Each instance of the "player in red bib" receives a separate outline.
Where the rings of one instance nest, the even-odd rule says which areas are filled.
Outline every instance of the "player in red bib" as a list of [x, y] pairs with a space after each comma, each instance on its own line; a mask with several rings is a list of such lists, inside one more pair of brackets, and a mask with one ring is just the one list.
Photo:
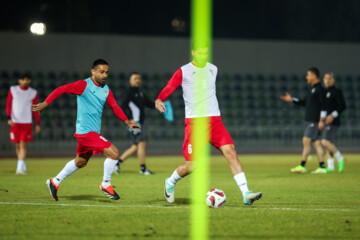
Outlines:
[[[18, 160], [16, 174], [19, 175], [26, 175], [27, 171], [25, 161], [27, 149], [27, 142], [33, 141], [32, 128], [32, 121], [31, 104], [38, 104], [38, 96], [37, 91], [29, 86], [31, 82], [31, 77], [27, 74], [23, 74], [18, 81], [19, 85], [11, 86], [8, 95], [6, 105], [6, 112], [8, 119], [8, 124], [10, 127], [10, 141], [16, 144], [16, 153]], [[35, 121], [36, 125], [35, 132], [38, 134], [40, 131], [40, 124], [39, 126], [40, 117], [39, 113], [34, 112], [33, 114]]]
[[[194, 118], [208, 117], [209, 121], [209, 142], [215, 147], [220, 150], [228, 161], [234, 178], [242, 193], [245, 205], [250, 205], [256, 200], [262, 198], [262, 193], [252, 193], [248, 188], [246, 178], [244, 172], [237, 155], [232, 138], [224, 126], [220, 114], [219, 105], [216, 96], [216, 87], [217, 67], [206, 61], [208, 58], [208, 46], [203, 46], [192, 50], [193, 61], [183, 66], [176, 71], [165, 87], [161, 92], [155, 102], [156, 109], [161, 112], [165, 112], [165, 106], [163, 102], [181, 85], [183, 92], [183, 96], [185, 104], [185, 137], [183, 147], [183, 154], [185, 158], [185, 163], [179, 166], [170, 177], [165, 180], [165, 198], [170, 203], [174, 203], [174, 193], [175, 185], [179, 180], [188, 175], [191, 171], [191, 157], [192, 153], [191, 134], [191, 128], [197, 127], [194, 124]], [[206, 109], [203, 110], [201, 114], [195, 111], [195, 105], [200, 102], [205, 102]], [[203, 81], [200, 88], [195, 87], [195, 79]]]

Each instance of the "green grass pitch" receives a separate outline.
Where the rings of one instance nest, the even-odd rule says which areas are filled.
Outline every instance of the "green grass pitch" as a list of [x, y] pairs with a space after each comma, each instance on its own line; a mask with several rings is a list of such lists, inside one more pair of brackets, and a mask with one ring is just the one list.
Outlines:
[[[87, 167], [73, 174], [60, 185], [59, 202], [52, 201], [45, 183], [47, 178], [55, 176], [70, 159], [27, 159], [28, 176], [15, 176], [16, 161], [8, 159], [0, 160], [0, 239], [185, 239], [189, 239], [190, 221], [190, 177], [179, 181], [176, 188], [176, 202], [172, 205], [167, 203], [163, 196], [163, 180], [170, 175], [177, 165], [183, 162], [183, 158], [162, 156], [147, 158], [149, 168], [157, 172], [154, 176], [143, 176], [138, 173], [138, 161], [132, 158], [123, 164], [120, 175], [113, 175], [112, 183], [121, 197], [119, 201], [110, 200], [99, 189], [103, 173], [103, 158], [92, 158]], [[211, 239], [360, 239], [360, 155], [347, 155], [348, 161], [343, 173], [334, 173], [322, 175], [302, 174], [291, 174], [289, 169], [298, 164], [301, 155], [240, 155], [244, 167], [250, 189], [263, 192], [263, 198], [249, 207], [243, 206], [241, 194], [231, 174], [225, 159], [220, 156], [213, 156], [211, 160], [211, 173], [209, 189], [218, 188], [224, 190], [227, 196], [227, 202], [224, 208], [209, 210], [209, 234]], [[310, 171], [318, 166], [315, 159], [307, 163]]]

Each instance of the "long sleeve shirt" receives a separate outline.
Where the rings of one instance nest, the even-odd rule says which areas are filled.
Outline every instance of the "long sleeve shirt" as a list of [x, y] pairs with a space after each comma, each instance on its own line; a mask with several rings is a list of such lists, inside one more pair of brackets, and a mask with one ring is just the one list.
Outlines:
[[305, 106], [306, 110], [305, 115], [305, 121], [310, 122], [318, 122], [320, 119], [320, 113], [325, 110], [325, 101], [324, 97], [325, 95], [325, 91], [323, 87], [322, 88], [321, 83], [318, 83], [312, 86], [312, 87], [307, 93], [306, 97], [302, 99], [294, 98], [293, 99], [294, 104]]

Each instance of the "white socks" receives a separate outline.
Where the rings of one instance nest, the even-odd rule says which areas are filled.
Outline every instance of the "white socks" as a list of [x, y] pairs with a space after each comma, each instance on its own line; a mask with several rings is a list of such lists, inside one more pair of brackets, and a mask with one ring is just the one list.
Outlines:
[[53, 178], [53, 181], [56, 186], [60, 186], [58, 185], [67, 177], [73, 173], [77, 170], [79, 169], [75, 164], [75, 158], [67, 163], [63, 169], [57, 176]]
[[24, 160], [18, 160], [17, 164], [17, 168], [16, 172], [22, 171], [20, 170], [26, 171], [26, 165]]
[[338, 162], [340, 162], [344, 160], [343, 156], [341, 155], [340, 151], [338, 151], [333, 155], [336, 157]]
[[327, 161], [327, 165], [328, 169], [333, 170], [335, 169], [334, 163], [334, 159], [333, 158], [329, 158]]
[[245, 174], [246, 173], [242, 172], [234, 176], [234, 178], [242, 193], [243, 197], [245, 196], [246, 192], [250, 191], [249, 190], [248, 188], [246, 179]]
[[106, 188], [106, 187], [110, 185], [110, 182], [112, 174], [114, 170], [115, 166], [118, 161], [119, 160], [115, 160], [108, 158], [106, 158], [104, 162], [104, 174], [103, 179], [102, 186]]
[[181, 179], [183, 178], [179, 176], [176, 168], [175, 170], [171, 176], [168, 181], [169, 184], [174, 185]]

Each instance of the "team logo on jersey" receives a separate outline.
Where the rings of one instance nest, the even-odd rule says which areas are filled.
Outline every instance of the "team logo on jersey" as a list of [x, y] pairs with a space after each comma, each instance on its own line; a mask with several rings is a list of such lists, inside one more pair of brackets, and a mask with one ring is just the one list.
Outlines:
[[211, 68], [210, 71], [211, 75], [214, 75], [213, 70]]
[[106, 97], [108, 95], [108, 91], [104, 91]]
[[311, 91], [311, 93], [315, 93], [315, 89], [314, 87]]
[[329, 91], [326, 95], [327, 98], [330, 98], [331, 94]]

